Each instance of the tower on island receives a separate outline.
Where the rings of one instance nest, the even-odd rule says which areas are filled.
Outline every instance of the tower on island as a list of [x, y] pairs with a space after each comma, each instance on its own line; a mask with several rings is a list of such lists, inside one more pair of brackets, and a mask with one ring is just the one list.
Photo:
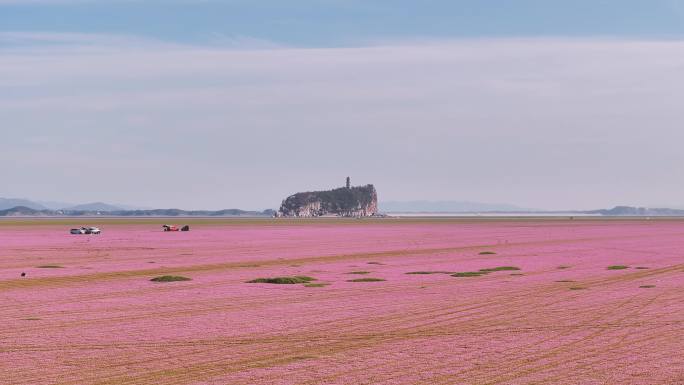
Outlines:
[[347, 177], [346, 180], [346, 188], [349, 189], [351, 188], [350, 179], [350, 177]]

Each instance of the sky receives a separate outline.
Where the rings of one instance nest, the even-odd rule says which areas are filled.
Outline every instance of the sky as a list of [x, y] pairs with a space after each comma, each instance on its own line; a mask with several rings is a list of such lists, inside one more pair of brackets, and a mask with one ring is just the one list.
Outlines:
[[684, 154], [679, 143], [684, 143], [684, 0], [619, 1], [487, 0], [362, 1], [348, 0], [243, 1], [239, 0], [0, 0], [0, 196], [81, 203], [103, 201], [158, 208], [212, 209], [229, 208], [258, 209], [277, 208], [283, 198], [294, 192], [339, 187], [349, 175], [353, 184], [375, 183], [381, 201], [424, 200], [460, 200], [507, 203], [538, 209], [594, 209], [621, 204], [684, 207]]

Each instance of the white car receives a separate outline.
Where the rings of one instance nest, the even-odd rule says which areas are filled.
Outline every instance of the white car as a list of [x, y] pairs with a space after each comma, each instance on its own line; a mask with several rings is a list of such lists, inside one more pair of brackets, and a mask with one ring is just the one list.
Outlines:
[[71, 235], [72, 234], [101, 234], [101, 230], [97, 227], [82, 227], [80, 228], [75, 228], [70, 230]]

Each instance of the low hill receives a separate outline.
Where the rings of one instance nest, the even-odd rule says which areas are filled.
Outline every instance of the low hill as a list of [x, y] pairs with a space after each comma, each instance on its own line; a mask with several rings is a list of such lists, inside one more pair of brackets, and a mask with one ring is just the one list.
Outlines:
[[82, 204], [64, 208], [62, 210], [79, 211], [103, 211], [107, 212], [124, 210], [123, 208], [105, 203], [101, 202], [94, 202], [92, 203]]
[[37, 210], [29, 207], [23, 206], [17, 206], [9, 209], [0, 210], [0, 216], [51, 216], [53, 213], [53, 211], [48, 209], [42, 210]]
[[684, 216], [684, 210], [679, 209], [661, 208], [650, 208], [626, 206], [617, 206], [611, 209], [605, 209], [588, 211], [585, 213], [594, 214], [598, 214], [608, 216]]
[[20, 206], [20, 207], [24, 207], [36, 210], [43, 210], [48, 208], [43, 205], [26, 199], [12, 198], [0, 198], [0, 210], [4, 210]]

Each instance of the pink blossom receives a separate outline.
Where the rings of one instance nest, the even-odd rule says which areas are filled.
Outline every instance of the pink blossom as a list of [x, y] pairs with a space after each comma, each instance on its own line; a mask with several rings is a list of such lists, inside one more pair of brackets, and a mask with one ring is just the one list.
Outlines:
[[[188, 233], [163, 233], [157, 224], [116, 222], [94, 223], [104, 230], [100, 236], [70, 235], [67, 227], [48, 221], [37, 221], [33, 226], [0, 221], [0, 371], [2, 384], [416, 384], [684, 384], [684, 262], [684, 222], [676, 220], [641, 221], [595, 220], [389, 220], [377, 221], [231, 221], [192, 225]], [[245, 283], [253, 278], [298, 275], [314, 276], [325, 287]], [[500, 266], [517, 266], [520, 271], [499, 271], [476, 277], [454, 277], [444, 272], [467, 272]], [[153, 283], [150, 279], [167, 273], [192, 278], [187, 282]], [[382, 278], [381, 282], [346, 282], [357, 277]], [[612, 264], [630, 267], [623, 270], [607, 270]], [[348, 275], [353, 271], [368, 271], [363, 275]], [[434, 274], [412, 274], [408, 272], [443, 272]], [[63, 268], [39, 268], [49, 264]]]

